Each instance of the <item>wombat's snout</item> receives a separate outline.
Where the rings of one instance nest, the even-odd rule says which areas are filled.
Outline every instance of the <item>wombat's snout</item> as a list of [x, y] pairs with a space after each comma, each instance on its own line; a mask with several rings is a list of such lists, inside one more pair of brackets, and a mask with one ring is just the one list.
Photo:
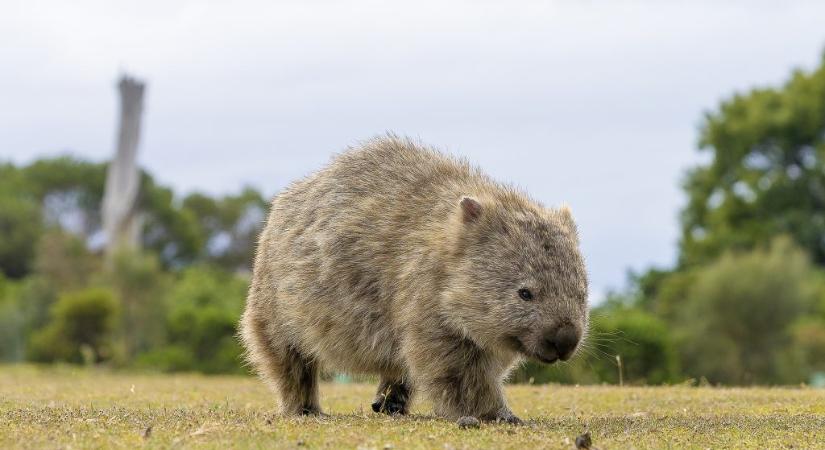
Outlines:
[[576, 328], [570, 324], [565, 324], [550, 329], [545, 332], [540, 347], [539, 356], [542, 361], [547, 362], [553, 362], [558, 359], [566, 361], [572, 356], [576, 349], [580, 338], [580, 334]]

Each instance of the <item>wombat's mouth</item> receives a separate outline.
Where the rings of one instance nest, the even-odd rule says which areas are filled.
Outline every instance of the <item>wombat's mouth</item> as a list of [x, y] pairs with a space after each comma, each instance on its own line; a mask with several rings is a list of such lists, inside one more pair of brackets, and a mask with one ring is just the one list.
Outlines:
[[560, 359], [557, 357], [548, 358], [538, 354], [535, 354], [533, 357], [541, 362], [546, 364], [550, 364], [554, 363]]
[[527, 357], [546, 364], [551, 364], [559, 360], [558, 355], [543, 355], [539, 352], [529, 352], [521, 340], [521, 339], [515, 336], [509, 336], [505, 338], [505, 340], [511, 349]]

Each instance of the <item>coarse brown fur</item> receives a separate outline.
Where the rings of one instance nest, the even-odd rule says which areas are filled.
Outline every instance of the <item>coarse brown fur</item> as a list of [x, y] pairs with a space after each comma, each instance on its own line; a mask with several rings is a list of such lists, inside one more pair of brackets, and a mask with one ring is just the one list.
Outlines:
[[[260, 237], [251, 286], [241, 324], [241, 335], [251, 366], [277, 391], [283, 414], [320, 413], [317, 378], [320, 369], [380, 375], [381, 383], [372, 409], [387, 413], [406, 413], [411, 395], [425, 394], [433, 401], [436, 414], [451, 419], [469, 415], [485, 420], [518, 421], [506, 404], [501, 385], [512, 367], [526, 356], [549, 362], [569, 357], [588, 327], [587, 280], [574, 223], [568, 209], [547, 209], [514, 188], [497, 183], [466, 162], [392, 135], [371, 140], [336, 157], [327, 167], [291, 185], [273, 201], [267, 224]], [[555, 351], [552, 340], [562, 327], [569, 336], [569, 352]]]

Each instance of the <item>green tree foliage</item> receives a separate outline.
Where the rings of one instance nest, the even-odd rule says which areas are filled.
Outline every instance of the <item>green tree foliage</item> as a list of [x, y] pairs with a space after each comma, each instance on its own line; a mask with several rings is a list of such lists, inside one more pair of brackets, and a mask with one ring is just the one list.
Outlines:
[[729, 249], [749, 249], [780, 234], [789, 235], [801, 246], [811, 252], [814, 259], [820, 265], [825, 264], [825, 57], [822, 66], [810, 73], [797, 71], [783, 87], [756, 89], [723, 102], [717, 111], [707, 114], [702, 126], [700, 146], [712, 153], [712, 163], [696, 168], [689, 173], [684, 185], [690, 201], [682, 214], [682, 233], [680, 259], [681, 265], [694, 265], [711, 261]]
[[163, 271], [157, 256], [150, 252], [124, 250], [115, 255], [112, 267], [99, 275], [97, 283], [106, 286], [116, 295], [121, 305], [121, 313], [118, 324], [119, 334], [125, 356], [129, 360], [140, 353], [156, 348], [164, 343], [166, 337], [165, 318], [167, 314], [166, 295], [171, 283], [171, 275]]
[[58, 228], [52, 228], [42, 234], [37, 242], [36, 254], [34, 266], [34, 271], [46, 279], [57, 289], [63, 291], [77, 290], [87, 285], [91, 276], [99, 270], [101, 265], [101, 260], [90, 252], [84, 240], [77, 236], [66, 232]]
[[31, 196], [26, 196], [23, 188], [25, 181], [19, 169], [7, 164], [0, 164], [0, 272], [11, 278], [20, 278], [29, 272], [34, 259], [37, 240], [40, 233], [41, 218], [39, 209]]
[[22, 313], [17, 302], [15, 293], [17, 286], [11, 281], [7, 279], [0, 272], [0, 362], [9, 362], [20, 361], [23, 357], [25, 346]]
[[799, 320], [811, 316], [822, 293], [821, 279], [804, 251], [794, 246], [789, 239], [778, 239], [767, 249], [758, 249], [745, 253], [727, 253], [717, 261], [695, 272], [695, 284], [689, 287], [677, 314], [676, 330], [683, 366], [687, 373], [695, 377], [705, 377], [710, 381], [730, 384], [773, 383], [793, 383], [805, 381], [786, 364], [794, 342], [793, 327]]
[[[141, 236], [143, 251], [116, 255], [113, 265], [104, 267], [101, 254], [102, 234], [100, 211], [107, 165], [66, 157], [39, 160], [22, 167], [0, 163], [0, 277], [0, 339], [0, 360], [19, 360], [26, 355], [34, 360], [80, 362], [84, 355], [93, 360], [131, 364], [139, 354], [142, 361], [154, 358], [160, 367], [170, 370], [239, 371], [239, 348], [234, 336], [247, 282], [233, 274], [250, 270], [255, 240], [265, 217], [268, 203], [260, 193], [248, 187], [238, 194], [213, 198], [199, 193], [180, 198], [143, 171], [138, 203], [143, 225]], [[80, 333], [86, 328], [90, 335]]]
[[117, 322], [119, 305], [111, 292], [101, 289], [89, 289], [61, 296], [51, 309], [51, 319], [45, 327], [35, 333], [30, 344], [31, 358], [37, 361], [50, 362], [56, 361], [97, 363], [113, 357], [113, 340]]
[[8, 300], [16, 303], [16, 308], [20, 313], [22, 318], [21, 327], [23, 340], [28, 341], [32, 334], [37, 330], [45, 327], [49, 320], [49, 316], [52, 305], [57, 301], [58, 295], [58, 290], [52, 282], [42, 275], [32, 275], [20, 281], [15, 294]]
[[197, 219], [206, 239], [203, 257], [204, 259], [228, 270], [251, 270], [257, 236], [263, 224], [268, 208], [267, 202], [259, 192], [247, 187], [240, 194], [214, 198], [198, 193], [191, 194], [184, 199], [183, 208], [192, 212]]
[[170, 188], [157, 185], [149, 174], [142, 172], [141, 190], [138, 201], [144, 223], [141, 239], [143, 247], [156, 252], [166, 266], [177, 268], [196, 262], [204, 243], [204, 232], [200, 228], [196, 217], [191, 211], [179, 207]]
[[825, 298], [821, 290], [825, 257], [825, 57], [819, 67], [811, 72], [796, 71], [782, 87], [757, 89], [725, 99], [716, 110], [706, 115], [701, 127], [700, 147], [712, 155], [710, 162], [690, 170], [683, 185], [689, 201], [681, 215], [682, 229], [678, 264], [672, 270], [653, 269], [632, 278], [632, 305], [659, 317], [675, 335], [680, 365], [687, 375], [723, 383], [794, 383], [807, 380], [813, 373], [825, 370]]
[[653, 315], [639, 309], [608, 305], [595, 311], [593, 317], [593, 342], [591, 346], [594, 357], [591, 367], [601, 381], [615, 384], [619, 383], [619, 363], [616, 357], [620, 357], [623, 382], [634, 384], [660, 384], [676, 381], [678, 372], [677, 354], [674, 343], [665, 322]]
[[791, 329], [791, 343], [788, 349], [785, 362], [789, 376], [798, 379], [812, 381], [815, 374], [825, 374], [825, 316], [807, 317], [796, 322]]
[[237, 324], [242, 310], [248, 284], [246, 280], [224, 271], [203, 267], [192, 267], [184, 271], [179, 279], [171, 289], [167, 298], [168, 308], [166, 323], [168, 341], [166, 345], [141, 356], [139, 361], [141, 365], [172, 371], [200, 371], [208, 373], [227, 372], [241, 372], [241, 349], [235, 336]]
[[[106, 173], [106, 164], [86, 162], [70, 156], [39, 160], [21, 168], [0, 162], [0, 271], [10, 278], [21, 278], [31, 273], [41, 236], [49, 230], [70, 233], [95, 249], [101, 246], [102, 227], [100, 212]], [[249, 187], [238, 194], [214, 198], [201, 194], [192, 194], [183, 199], [176, 199], [172, 190], [157, 183], [152, 176], [144, 171], [141, 175], [141, 188], [138, 198], [138, 205], [143, 223], [141, 241], [144, 248], [157, 254], [165, 267], [174, 269], [200, 262], [209, 262], [231, 270], [246, 270], [250, 268], [255, 239], [262, 226], [268, 206], [263, 196]]]

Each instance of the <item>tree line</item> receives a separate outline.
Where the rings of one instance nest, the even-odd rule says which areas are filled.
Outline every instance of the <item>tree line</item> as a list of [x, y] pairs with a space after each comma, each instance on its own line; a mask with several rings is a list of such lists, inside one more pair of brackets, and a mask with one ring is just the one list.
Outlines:
[[240, 349], [233, 335], [242, 308], [256, 239], [267, 212], [268, 202], [256, 189], [246, 188], [239, 193], [217, 197], [195, 192], [178, 199], [170, 188], [156, 183], [151, 175], [143, 171], [138, 202], [142, 224], [140, 236], [141, 250], [125, 250], [109, 264], [104, 263], [102, 225], [100, 211], [106, 172], [105, 164], [64, 157], [39, 160], [19, 167], [9, 163], [0, 164], [0, 358], [5, 361], [61, 362], [107, 364], [115, 366], [215, 372], [241, 372]]

